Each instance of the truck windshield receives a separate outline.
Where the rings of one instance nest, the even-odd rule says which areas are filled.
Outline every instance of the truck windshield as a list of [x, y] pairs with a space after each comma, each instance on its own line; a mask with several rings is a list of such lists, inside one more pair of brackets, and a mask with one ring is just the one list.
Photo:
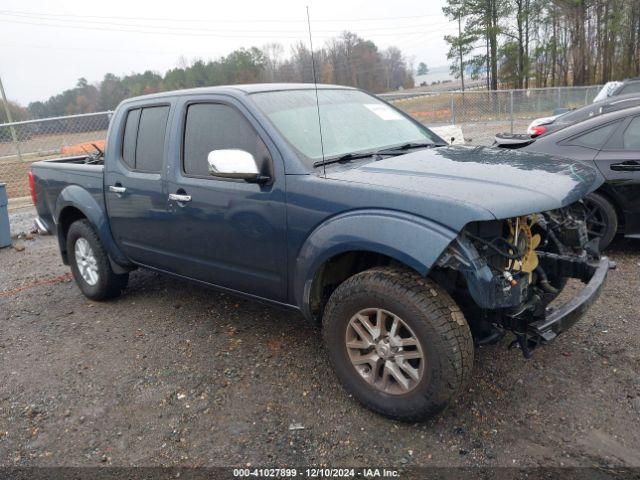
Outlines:
[[[336, 89], [318, 89], [318, 98], [325, 159], [343, 157], [360, 152], [371, 152], [395, 146], [410, 144], [442, 144], [442, 139], [425, 127], [409, 119], [391, 107], [372, 96], [358, 90]], [[255, 93], [252, 99], [289, 143], [311, 165], [322, 159], [318, 116], [315, 89]]]

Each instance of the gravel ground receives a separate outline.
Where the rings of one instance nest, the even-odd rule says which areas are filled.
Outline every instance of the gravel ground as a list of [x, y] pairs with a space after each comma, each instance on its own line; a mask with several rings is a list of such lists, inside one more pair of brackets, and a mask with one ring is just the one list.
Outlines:
[[10, 210], [9, 212], [10, 230], [11, 237], [15, 239], [17, 237], [23, 237], [33, 230], [34, 230], [34, 219], [36, 216], [35, 208], [31, 205]]
[[508, 341], [477, 351], [472, 385], [456, 404], [432, 421], [415, 424], [396, 423], [364, 409], [342, 390], [329, 366], [317, 329], [294, 314], [144, 271], [134, 272], [124, 297], [100, 304], [83, 298], [60, 261], [55, 238], [35, 236], [34, 240], [20, 240], [25, 250], [3, 249], [0, 256], [0, 466], [180, 465], [187, 466], [259, 465], [520, 466], [640, 466], [640, 246], [639, 242], [618, 241], [610, 253], [619, 268], [611, 272], [604, 294], [578, 325], [526, 360], [515, 350], [507, 350]]

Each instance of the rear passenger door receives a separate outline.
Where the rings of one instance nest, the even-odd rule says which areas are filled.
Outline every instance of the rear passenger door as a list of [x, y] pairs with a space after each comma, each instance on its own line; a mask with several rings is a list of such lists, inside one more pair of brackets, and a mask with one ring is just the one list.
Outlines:
[[111, 136], [109, 141], [115, 143], [105, 167], [105, 195], [111, 230], [115, 240], [127, 256], [135, 262], [163, 269], [167, 262], [164, 251], [169, 228], [167, 224], [167, 202], [165, 166], [167, 141], [166, 134], [170, 110], [170, 104], [163, 104], [132, 106], [124, 113], [122, 122], [117, 126], [116, 139]]

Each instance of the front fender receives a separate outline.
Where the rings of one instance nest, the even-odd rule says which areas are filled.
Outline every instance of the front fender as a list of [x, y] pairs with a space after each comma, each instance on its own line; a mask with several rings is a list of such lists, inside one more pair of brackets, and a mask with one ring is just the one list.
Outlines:
[[296, 260], [292, 286], [295, 301], [307, 318], [311, 318], [309, 303], [312, 284], [318, 269], [329, 259], [339, 254], [351, 251], [367, 251], [386, 255], [415, 270], [425, 276], [441, 254], [458, 233], [440, 224], [424, 218], [396, 211], [368, 210], [351, 211], [330, 218], [313, 230], [301, 248]]
[[111, 233], [107, 216], [105, 210], [88, 191], [77, 185], [69, 185], [61, 191], [56, 202], [55, 213], [54, 217], [57, 225], [58, 239], [62, 253], [66, 250], [66, 238], [63, 238], [63, 232], [59, 227], [61, 215], [65, 208], [69, 207], [73, 207], [82, 212], [94, 228], [112, 261], [121, 266], [128, 267], [132, 265], [116, 244]]

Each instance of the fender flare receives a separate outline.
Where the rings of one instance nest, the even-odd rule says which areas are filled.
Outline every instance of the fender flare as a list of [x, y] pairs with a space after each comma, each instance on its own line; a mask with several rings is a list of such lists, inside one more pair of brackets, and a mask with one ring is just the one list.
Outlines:
[[117, 245], [110, 230], [108, 219], [105, 210], [91, 194], [85, 189], [77, 185], [69, 185], [62, 190], [57, 199], [55, 209], [55, 219], [57, 227], [57, 234], [61, 252], [66, 252], [66, 238], [63, 238], [62, 230], [59, 226], [62, 213], [67, 207], [72, 207], [80, 211], [88, 220], [94, 228], [106, 250], [112, 263], [126, 269], [133, 266]]
[[396, 211], [372, 209], [364, 209], [351, 211], [332, 217], [315, 228], [303, 244], [296, 259], [291, 288], [294, 303], [299, 306], [305, 317], [311, 319], [310, 297], [313, 281], [322, 265], [334, 256], [351, 251], [366, 251], [386, 255], [426, 276], [433, 265], [451, 242], [459, 233], [432, 220]]

